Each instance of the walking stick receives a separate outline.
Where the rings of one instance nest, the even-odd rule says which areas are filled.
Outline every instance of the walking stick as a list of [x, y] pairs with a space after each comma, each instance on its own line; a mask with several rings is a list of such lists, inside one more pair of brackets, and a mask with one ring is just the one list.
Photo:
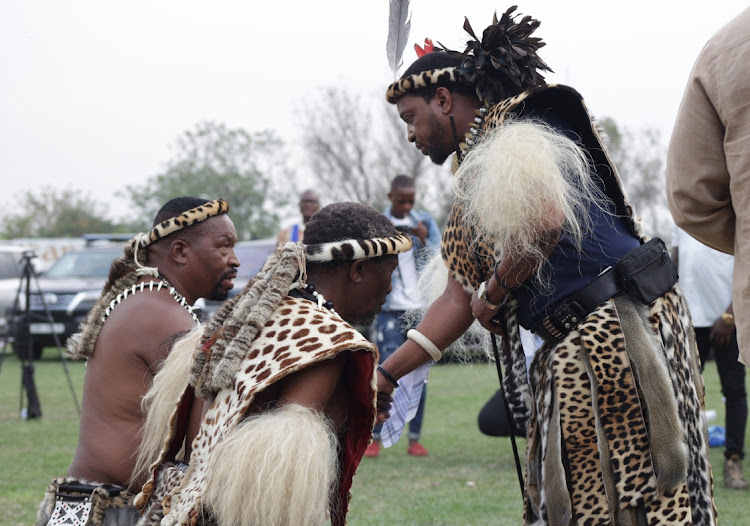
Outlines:
[[[507, 398], [503, 392], [503, 405], [508, 423], [509, 423], [510, 435], [519, 484], [522, 496], [522, 499], [524, 496], [524, 487], [523, 476], [515, 436], [516, 428], [514, 420], [507, 402]], [[503, 389], [502, 372], [502, 368], [495, 334], [490, 332], [494, 356], [501, 390]]]

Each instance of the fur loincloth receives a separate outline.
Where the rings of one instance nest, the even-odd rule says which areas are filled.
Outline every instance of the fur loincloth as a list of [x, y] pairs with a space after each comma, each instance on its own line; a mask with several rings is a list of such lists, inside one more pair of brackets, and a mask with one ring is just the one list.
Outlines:
[[525, 524], [567, 524], [572, 517], [580, 524], [641, 524], [642, 519], [652, 524], [714, 525], [715, 517], [712, 500], [712, 478], [704, 435], [702, 379], [693, 365], [698, 356], [687, 322], [687, 311], [678, 290], [674, 289], [647, 307], [624, 295], [610, 300], [588, 316], [585, 322], [554, 347], [546, 343], [538, 352], [531, 366], [533, 405], [528, 430]]
[[[376, 413], [375, 399], [376, 391], [374, 372], [377, 361], [377, 348], [334, 313], [306, 299], [286, 297], [254, 339], [241, 362], [233, 384], [216, 393], [215, 400], [203, 419], [199, 433], [193, 443], [190, 465], [183, 478], [170, 476], [174, 487], [165, 491], [153, 478], [146, 483], [135, 501], [139, 509], [148, 506], [146, 516], [154, 516], [153, 509], [163, 504], [164, 524], [191, 524], [202, 514], [202, 501], [206, 493], [207, 471], [211, 455], [218, 443], [230, 434], [242, 420], [256, 395], [291, 374], [344, 352], [352, 352], [344, 373], [351, 397], [346, 429], [339, 437], [339, 477], [336, 500], [340, 509], [332, 510], [332, 515], [338, 518], [335, 524], [344, 524], [352, 478], [369, 440]], [[175, 440], [182, 440], [177, 431], [180, 410], [192, 395], [192, 388], [175, 408], [170, 421], [170, 432], [154, 471], [158, 473], [158, 466], [168, 461]], [[152, 492], [166, 496], [161, 503], [149, 501]]]

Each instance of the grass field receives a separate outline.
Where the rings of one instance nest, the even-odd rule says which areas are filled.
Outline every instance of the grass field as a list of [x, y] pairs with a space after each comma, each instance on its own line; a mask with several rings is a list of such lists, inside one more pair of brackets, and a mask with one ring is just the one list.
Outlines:
[[[480, 364], [471, 366], [446, 365], [432, 368], [422, 441], [431, 453], [426, 459], [407, 456], [405, 441], [383, 451], [378, 459], [363, 459], [354, 482], [349, 518], [351, 526], [400, 525], [516, 525], [521, 523], [521, 498], [509, 439], [490, 438], [481, 434], [476, 425], [477, 412], [497, 387], [493, 365]], [[47, 349], [42, 361], [36, 363], [36, 381], [44, 414], [41, 419], [23, 420], [19, 417], [20, 365], [13, 355], [6, 355], [0, 375], [0, 525], [33, 524], [37, 505], [49, 480], [65, 472], [74, 452], [78, 430], [77, 414], [61, 364], [53, 349]], [[722, 479], [723, 449], [713, 447], [710, 458], [715, 472], [715, 497], [721, 525], [747, 524], [748, 493], [724, 490]], [[712, 361], [706, 369], [707, 407], [718, 410], [715, 423], [723, 424], [724, 412], [715, 366]], [[80, 399], [84, 367], [82, 363], [68, 363], [76, 392]], [[522, 456], [526, 441], [520, 440], [518, 444]]]

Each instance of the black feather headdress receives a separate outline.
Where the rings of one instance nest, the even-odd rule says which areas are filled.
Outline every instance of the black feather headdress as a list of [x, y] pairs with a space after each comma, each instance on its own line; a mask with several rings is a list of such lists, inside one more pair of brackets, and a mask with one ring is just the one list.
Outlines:
[[[537, 50], [545, 45], [541, 38], [531, 36], [541, 23], [527, 15], [518, 22], [513, 14], [518, 6], [511, 6], [499, 19], [494, 15], [492, 24], [484, 30], [481, 40], [477, 37], [469, 21], [465, 19], [464, 28], [471, 37], [463, 53], [451, 50], [442, 45], [434, 46], [433, 53], [418, 53], [421, 57], [409, 67], [403, 77], [391, 84], [386, 92], [387, 102], [394, 103], [405, 94], [429, 86], [459, 83], [475, 87], [477, 97], [485, 103], [491, 105], [533, 88], [546, 85], [542, 71], [552, 71], [537, 54]], [[399, 0], [391, 0], [391, 21], [395, 13], [394, 4]], [[392, 39], [389, 33], [389, 51]], [[400, 54], [396, 63], [400, 65]], [[391, 24], [392, 32], [395, 26]]]
[[526, 15], [519, 21], [512, 15], [518, 6], [511, 6], [499, 19], [494, 15], [492, 24], [484, 30], [481, 40], [477, 38], [467, 18], [462, 26], [473, 39], [468, 41], [464, 54], [465, 58], [460, 66], [459, 73], [467, 82], [477, 85], [477, 95], [482, 99], [492, 104], [532, 88], [546, 84], [540, 71], [552, 71], [542, 59], [538, 57], [537, 50], [545, 45], [541, 38], [530, 36], [540, 26], [540, 21]]

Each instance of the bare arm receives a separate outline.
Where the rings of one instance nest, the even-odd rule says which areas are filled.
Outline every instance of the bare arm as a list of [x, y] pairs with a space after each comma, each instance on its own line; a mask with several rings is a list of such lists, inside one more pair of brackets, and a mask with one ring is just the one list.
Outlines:
[[282, 229], [277, 235], [277, 243], [285, 243], [290, 240], [289, 239], [290, 235], [289, 229]]
[[[444, 349], [456, 340], [469, 328], [473, 320], [469, 304], [470, 296], [453, 277], [449, 276], [446, 288], [442, 295], [431, 305], [417, 329], [428, 338], [440, 349]], [[421, 365], [428, 362], [431, 358], [421, 347], [411, 340], [407, 341], [383, 363], [383, 367], [397, 379], [407, 374]], [[393, 385], [378, 372], [378, 391], [389, 393], [393, 391]]]
[[280, 405], [297, 404], [323, 411], [325, 411], [331, 398], [339, 383], [346, 360], [346, 355], [342, 353], [333, 358], [319, 363], [293, 374], [282, 380], [279, 393]]
[[209, 400], [204, 400], [194, 397], [187, 427], [185, 442], [185, 453], [184, 458], [186, 463], [190, 458], [192, 450], [192, 444], [193, 440], [198, 433], [203, 419], [208, 410], [213, 403], [214, 399], [213, 397]]

